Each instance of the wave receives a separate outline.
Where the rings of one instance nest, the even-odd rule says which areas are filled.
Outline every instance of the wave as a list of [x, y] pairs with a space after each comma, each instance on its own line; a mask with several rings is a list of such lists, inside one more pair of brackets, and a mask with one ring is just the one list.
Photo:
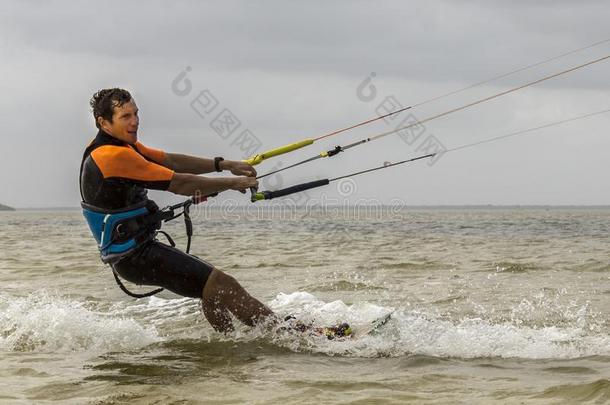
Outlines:
[[541, 266], [536, 264], [530, 263], [521, 263], [515, 262], [504, 261], [500, 262], [494, 262], [489, 265], [489, 268], [494, 270], [499, 273], [501, 272], [508, 273], [527, 273], [538, 270], [541, 270]]
[[278, 269], [287, 268], [296, 268], [303, 267], [302, 264], [296, 263], [272, 262], [262, 262], [255, 264], [251, 264], [235, 263], [226, 267], [229, 269], [253, 269], [274, 268], [280, 268]]
[[[586, 318], [591, 316], [585, 309], [567, 308], [576, 315], [563, 319], [560, 324], [537, 326], [514, 319], [493, 321], [482, 316], [451, 319], [407, 307], [392, 307], [364, 302], [349, 305], [340, 300], [325, 302], [308, 292], [280, 293], [268, 305], [281, 316], [291, 314], [305, 322], [320, 326], [347, 322], [354, 327], [356, 338], [330, 341], [323, 337], [275, 333], [256, 328], [252, 329], [241, 326], [232, 334], [227, 336], [213, 332], [201, 314], [198, 300], [184, 298], [168, 299], [155, 297], [134, 301], [121, 301], [113, 304], [87, 299], [76, 300], [41, 291], [22, 297], [18, 297], [0, 293], [0, 350], [28, 352], [66, 352], [85, 351], [93, 353], [122, 352], [137, 350], [156, 343], [171, 346], [173, 342], [191, 341], [201, 345], [215, 345], [221, 342], [230, 342], [242, 346], [254, 342], [283, 350], [318, 353], [333, 356], [366, 357], [408, 357], [473, 359], [480, 358], [570, 359], [592, 356], [610, 356], [610, 337], [605, 326], [593, 328]], [[390, 321], [374, 335], [358, 337], [357, 334], [373, 321], [393, 311]], [[517, 316], [528, 309], [521, 304], [513, 312]]]
[[610, 262], [604, 262], [597, 260], [589, 260], [580, 266], [576, 266], [574, 270], [578, 271], [589, 272], [595, 272], [606, 273], [610, 272]]
[[385, 290], [385, 288], [377, 286], [371, 285], [361, 282], [354, 282], [346, 280], [336, 280], [331, 282], [327, 282], [309, 285], [304, 289], [315, 291], [325, 292], [338, 291], [364, 291], [381, 290]]
[[323, 325], [347, 322], [354, 326], [357, 335], [359, 325], [366, 325], [391, 311], [395, 311], [390, 322], [375, 335], [341, 341], [329, 341], [324, 338], [305, 339], [296, 345], [293, 338], [285, 341], [279, 338], [278, 343], [288, 345], [295, 350], [309, 350], [330, 355], [342, 355], [364, 357], [419, 355], [435, 357], [469, 359], [494, 357], [503, 358], [550, 359], [570, 359], [591, 356], [610, 356], [610, 336], [602, 333], [592, 333], [580, 320], [571, 325], [537, 327], [525, 326], [510, 322], [495, 323], [481, 318], [466, 318], [458, 320], [448, 320], [420, 311], [387, 307], [366, 303], [347, 305], [341, 301], [325, 302], [306, 292], [297, 292], [290, 294], [279, 294], [271, 303], [271, 307], [280, 314], [292, 314], [306, 322]]
[[536, 398], [542, 398], [559, 400], [560, 399], [568, 401], [571, 403], [582, 403], [586, 402], [593, 403], [608, 403], [610, 400], [610, 380], [606, 379], [600, 379], [591, 383], [571, 384], [561, 385], [548, 388], [540, 395]]
[[[389, 270], [433, 270], [447, 268], [452, 266], [447, 264], [433, 261], [424, 261], [420, 262], [380, 262], [376, 264], [379, 268]], [[356, 269], [369, 270], [370, 266], [359, 265]]]
[[135, 349], [161, 340], [154, 327], [144, 327], [133, 318], [121, 316], [117, 313], [105, 313], [86, 307], [85, 303], [61, 297], [41, 290], [26, 297], [17, 297], [0, 293], [0, 349], [7, 351], [28, 352], [68, 352], [84, 350], [98, 352]]

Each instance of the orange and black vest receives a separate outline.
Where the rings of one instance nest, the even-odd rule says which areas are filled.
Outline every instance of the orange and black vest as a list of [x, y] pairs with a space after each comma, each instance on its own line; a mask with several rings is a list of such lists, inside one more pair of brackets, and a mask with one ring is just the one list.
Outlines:
[[152, 239], [161, 225], [162, 214], [155, 203], [147, 197], [147, 189], [167, 190], [175, 172], [161, 165], [165, 158], [165, 152], [147, 147], [138, 142], [134, 145], [130, 145], [115, 138], [100, 130], [96, 137], [85, 150], [80, 169], [80, 189], [82, 201], [83, 214], [98, 245], [102, 261], [106, 263], [116, 262], [132, 252], [146, 241]]
[[130, 145], [115, 138], [100, 130], [95, 138], [86, 149], [82, 160], [80, 172], [80, 189], [83, 202], [100, 208], [113, 210], [128, 207], [148, 200], [146, 189], [167, 190], [175, 172], [161, 165], [165, 159], [165, 152], [157, 149], [149, 148], [138, 142], [134, 145]]

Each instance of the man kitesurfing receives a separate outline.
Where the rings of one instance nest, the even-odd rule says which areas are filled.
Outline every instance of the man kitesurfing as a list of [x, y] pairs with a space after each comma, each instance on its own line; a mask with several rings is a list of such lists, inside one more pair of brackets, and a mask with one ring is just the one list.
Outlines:
[[[271, 326], [281, 321], [270, 309], [247, 293], [235, 279], [189, 253], [192, 224], [188, 215], [190, 204], [227, 190], [252, 191], [251, 201], [268, 200], [324, 186], [348, 177], [353, 177], [437, 156], [437, 151], [392, 163], [386, 162], [382, 165], [336, 177], [299, 184], [279, 190], [257, 192], [257, 173], [253, 166], [268, 158], [297, 150], [315, 142], [370, 123], [412, 108], [407, 107], [313, 138], [309, 138], [256, 155], [245, 161], [230, 161], [219, 157], [208, 159], [166, 152], [148, 147], [138, 141], [139, 118], [137, 105], [128, 91], [117, 88], [99, 90], [90, 101], [98, 133], [86, 149], [82, 159], [79, 179], [83, 213], [98, 244], [102, 261], [112, 267], [116, 281], [124, 292], [136, 297], [149, 296], [165, 288], [179, 295], [201, 299], [203, 311], [210, 324], [219, 332], [233, 331], [231, 314], [246, 325], [254, 326], [267, 320]], [[594, 64], [610, 59], [607, 55], [439, 113], [418, 121], [326, 151], [278, 170], [259, 176], [260, 178], [319, 159], [335, 156], [344, 151], [392, 135], [416, 125], [443, 117]], [[188, 240], [186, 253], [176, 249], [170, 236], [160, 230], [161, 223], [175, 218], [184, 214]], [[346, 324], [319, 329], [303, 324], [289, 315], [287, 328], [299, 331], [323, 334], [330, 338], [351, 335], [351, 328]], [[441, 151], [441, 154], [538, 130], [608, 112], [603, 110]], [[147, 197], [147, 189], [155, 189], [191, 197], [186, 202], [160, 210], [154, 202]], [[148, 294], [139, 295], [129, 292], [120, 281], [119, 276], [136, 284], [163, 287]], [[230, 171], [235, 177], [209, 178], [198, 175], [212, 172]], [[159, 232], [167, 236], [171, 246], [160, 242], [155, 238]], [[174, 209], [183, 208], [183, 212], [175, 216]]]
[[[104, 212], [108, 215], [129, 215], [130, 211], [138, 211], [142, 208], [152, 214], [159, 209], [148, 197], [146, 189], [162, 190], [185, 196], [206, 195], [231, 190], [244, 191], [257, 185], [255, 169], [247, 163], [217, 158], [213, 160], [166, 152], [148, 147], [138, 141], [139, 118], [137, 105], [127, 90], [114, 88], [99, 90], [90, 101], [98, 133], [84, 153], [80, 174], [80, 188], [85, 210]], [[252, 326], [273, 315], [270, 309], [248, 294], [235, 279], [202, 260], [156, 240], [154, 227], [135, 230], [135, 244], [128, 251], [102, 257], [122, 278], [139, 285], [153, 285], [165, 288], [179, 295], [202, 299], [203, 312], [211, 325], [218, 331], [228, 331], [233, 329], [229, 312], [242, 322]], [[197, 175], [215, 171], [230, 171], [235, 177], [210, 178]], [[105, 229], [104, 232], [116, 232], [116, 229]]]
[[[250, 164], [240, 161], [225, 160], [220, 157], [211, 159], [166, 152], [148, 147], [138, 141], [139, 110], [130, 93], [123, 88], [101, 89], [92, 98], [90, 102], [98, 132], [84, 152], [80, 172], [80, 188], [83, 212], [100, 250], [102, 261], [110, 265], [121, 288], [135, 297], [148, 296], [129, 293], [120, 282], [118, 276], [136, 284], [159, 286], [182, 296], [201, 299], [204, 315], [215, 330], [226, 333], [234, 330], [230, 313], [245, 325], [254, 326], [262, 322], [277, 324], [280, 320], [269, 308], [252, 296], [231, 276], [219, 270], [207, 262], [174, 247], [160, 242], [156, 239], [162, 220], [167, 219], [155, 203], [147, 197], [147, 189], [160, 190], [191, 197], [207, 196], [230, 190], [244, 191], [257, 187], [256, 171]], [[344, 324], [339, 327], [324, 328], [323, 333], [330, 337], [349, 333], [348, 326]], [[210, 178], [199, 174], [228, 171], [235, 176]], [[300, 331], [314, 330], [292, 319], [291, 326]]]

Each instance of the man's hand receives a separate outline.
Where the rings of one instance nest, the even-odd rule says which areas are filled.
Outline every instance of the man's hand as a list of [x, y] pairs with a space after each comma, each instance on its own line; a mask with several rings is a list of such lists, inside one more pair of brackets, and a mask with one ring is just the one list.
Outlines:
[[168, 191], [181, 195], [192, 196], [204, 196], [229, 190], [236, 190], [245, 193], [250, 187], [258, 187], [258, 181], [253, 177], [247, 177], [243, 176], [235, 177], [215, 177], [211, 178], [198, 176], [193, 174], [174, 173], [168, 189]]
[[253, 166], [247, 163], [240, 161], [223, 161], [220, 163], [223, 170], [228, 170], [234, 175], [239, 176], [256, 177], [257, 173]]
[[[215, 165], [214, 159], [201, 158], [193, 156], [170, 153], [166, 153], [166, 160], [161, 164], [177, 173], [188, 174], [202, 174], [215, 172]], [[219, 163], [220, 169], [229, 171], [234, 175], [239, 176], [256, 177], [257, 173], [253, 166], [247, 163], [240, 161], [224, 160]]]
[[253, 177], [239, 177], [237, 178], [233, 178], [234, 183], [231, 188], [233, 190], [239, 191], [242, 193], [244, 193], [252, 187], [258, 188], [258, 181]]

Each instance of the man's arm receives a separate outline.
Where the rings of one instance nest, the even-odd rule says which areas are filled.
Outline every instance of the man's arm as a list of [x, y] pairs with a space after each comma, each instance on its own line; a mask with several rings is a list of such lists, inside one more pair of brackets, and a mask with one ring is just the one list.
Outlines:
[[225, 177], [213, 178], [208, 178], [186, 173], [174, 173], [168, 189], [172, 193], [188, 196], [204, 196], [228, 190], [236, 190], [245, 193], [249, 188], [258, 186], [258, 181], [253, 177], [239, 177], [229, 178]]
[[[202, 174], [213, 172], [215, 172], [214, 160], [181, 154], [171, 153], [166, 153], [165, 161], [163, 165], [177, 173]], [[240, 161], [222, 160], [219, 165], [220, 169], [231, 171], [233, 175], [256, 177], [256, 170], [249, 164]]]

